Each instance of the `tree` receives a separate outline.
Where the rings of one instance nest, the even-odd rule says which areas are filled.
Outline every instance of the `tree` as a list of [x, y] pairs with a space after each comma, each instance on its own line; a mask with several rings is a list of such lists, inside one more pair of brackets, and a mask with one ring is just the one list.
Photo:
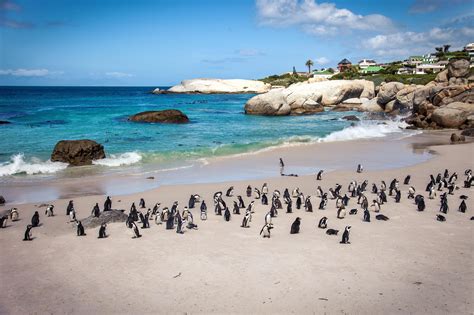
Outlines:
[[334, 69], [332, 68], [328, 68], [327, 71], [331, 73], [334, 73]]
[[451, 45], [446, 45], [448, 44], [444, 45], [443, 44], [444, 51], [443, 49], [444, 53], [448, 53], [449, 51], [449, 47], [450, 49]]
[[312, 60], [308, 59], [310, 60], [307, 60], [305, 64], [308, 68], [308, 73], [311, 73], [311, 68], [314, 64]]

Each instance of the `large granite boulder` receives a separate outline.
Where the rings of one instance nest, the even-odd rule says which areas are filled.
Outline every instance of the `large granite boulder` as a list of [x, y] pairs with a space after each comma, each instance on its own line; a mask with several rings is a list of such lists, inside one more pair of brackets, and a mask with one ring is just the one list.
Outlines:
[[166, 91], [158, 90], [152, 92], [156, 94], [169, 93], [185, 93], [189, 94], [193, 93], [212, 94], [232, 94], [249, 93], [256, 94], [268, 92], [271, 88], [271, 85], [260, 81], [254, 80], [232, 79], [218, 79], [198, 78], [200, 79], [184, 80], [178, 85], [172, 87]]
[[189, 123], [189, 118], [185, 114], [178, 110], [172, 110], [152, 111], [147, 111], [138, 113], [129, 117], [128, 120], [135, 122], [158, 123]]
[[246, 114], [266, 115], [292, 115], [309, 114], [324, 111], [323, 106], [330, 106], [339, 104], [348, 99], [355, 98], [360, 98], [362, 94], [367, 95], [374, 95], [374, 89], [373, 83], [368, 83], [364, 80], [331, 80], [333, 81], [312, 82], [314, 83], [302, 82], [291, 85], [287, 88], [272, 90], [269, 92], [255, 96], [248, 101], [245, 106], [245, 110]]
[[[107, 223], [122, 222], [126, 222], [128, 217], [124, 212], [125, 210], [112, 209], [108, 211], [102, 211], [98, 217], [90, 216], [81, 220], [81, 222], [85, 229], [89, 229], [98, 227], [104, 223], [109, 224]], [[73, 227], [75, 228], [75, 224]]]
[[468, 76], [469, 75], [470, 67], [470, 63], [468, 60], [464, 59], [458, 59], [452, 58], [454, 59], [451, 59], [447, 67], [448, 69], [448, 77], [451, 78], [455, 77], [456, 78], [463, 78]]
[[383, 112], [384, 110], [384, 109], [380, 104], [378, 101], [378, 97], [374, 98], [365, 102], [359, 106], [358, 110], [360, 111], [367, 112]]
[[390, 82], [384, 84], [380, 86], [377, 96], [379, 104], [384, 105], [391, 101], [395, 99], [396, 94], [406, 86], [402, 83], [398, 82]]
[[464, 111], [470, 113], [474, 113], [474, 104], [472, 103], [454, 102], [447, 105], [446, 108], [452, 108]]
[[68, 163], [72, 166], [91, 165], [93, 160], [104, 159], [106, 156], [104, 151], [104, 147], [100, 144], [94, 141], [85, 139], [83, 140], [62, 140], [57, 143], [51, 155], [51, 161], [54, 161]]
[[463, 125], [466, 120], [468, 115], [465, 111], [457, 109], [452, 108], [448, 108], [439, 108], [434, 110], [431, 116], [432, 121], [433, 121], [439, 126], [445, 128], [458, 128]]

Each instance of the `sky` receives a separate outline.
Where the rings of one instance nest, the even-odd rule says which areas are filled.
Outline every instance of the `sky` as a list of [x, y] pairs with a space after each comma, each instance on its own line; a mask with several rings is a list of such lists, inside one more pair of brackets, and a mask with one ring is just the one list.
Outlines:
[[469, 42], [474, 42], [474, 1], [470, 0], [346, 0], [325, 2], [313, 0], [136, 0], [132, 1], [118, 0], [0, 0], [0, 85], [165, 86], [178, 84], [181, 80], [202, 77], [256, 79], [289, 71], [295, 66], [298, 71], [306, 71], [305, 62], [309, 59], [313, 60], [315, 68], [335, 67], [341, 59], [346, 58], [355, 63], [364, 58], [374, 59], [378, 62], [402, 60], [411, 55], [433, 52], [435, 47], [445, 44], [452, 45], [451, 50], [460, 49]]

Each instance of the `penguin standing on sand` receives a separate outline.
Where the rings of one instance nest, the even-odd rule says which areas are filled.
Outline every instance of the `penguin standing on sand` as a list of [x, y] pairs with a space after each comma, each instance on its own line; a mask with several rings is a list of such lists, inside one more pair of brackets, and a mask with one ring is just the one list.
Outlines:
[[319, 181], [322, 180], [322, 176], [323, 170], [320, 170], [317, 174], [317, 178], [315, 179]]
[[350, 244], [349, 238], [349, 234], [350, 232], [351, 226], [346, 226], [342, 236], [342, 239], [340, 243], [343, 244]]
[[357, 173], [362, 173], [363, 171], [363, 166], [360, 164], [358, 164], [357, 171]]
[[1, 217], [0, 218], [0, 228], [6, 228], [8, 219], [8, 217], [9, 216], [5, 215]]
[[465, 213], [467, 209], [467, 207], [465, 201], [466, 200], [462, 200], [458, 210], [459, 210], [459, 212]]
[[36, 210], [31, 220], [31, 223], [32, 227], [38, 227], [40, 222], [38, 210], [37, 212]]
[[363, 221], [366, 222], [370, 222], [370, 212], [366, 209], [365, 211], [364, 209], [364, 214]]
[[[245, 228], [249, 228], [250, 227], [249, 224], [251, 220], [251, 212], [248, 208], [246, 212], [246, 213], [243, 219], [241, 227]], [[249, 207], [250, 209], [250, 206]]]
[[9, 212], [9, 216], [11, 221], [14, 222], [18, 220], [19, 218], [19, 213], [17, 208], [11, 208]]
[[202, 221], [207, 220], [207, 206], [204, 200], [203, 200], [200, 207], [200, 217]]
[[250, 185], [248, 185], [246, 190], [246, 194], [249, 199], [252, 195], [252, 189]]
[[66, 215], [68, 215], [69, 216], [71, 211], [75, 210], [74, 209], [73, 200], [70, 200], [67, 207], [66, 211]]
[[395, 198], [395, 202], [398, 203], [400, 203], [401, 197], [401, 192], [400, 190], [396, 190]]
[[54, 215], [54, 205], [50, 205], [46, 208], [45, 213], [45, 215], [49, 217], [55, 216]]
[[235, 201], [232, 203], [234, 204], [233, 209], [233, 214], [238, 214], [239, 216], [240, 212], [240, 208], [237, 202]]
[[418, 211], [420, 211], [420, 212], [425, 210], [426, 207], [425, 202], [423, 197], [422, 196], [418, 202], [417, 207]]
[[261, 197], [261, 201], [262, 205], [268, 205], [268, 199], [267, 194], [263, 193]]
[[409, 185], [411, 177], [410, 175], [407, 175], [404, 180], [404, 185]]
[[99, 203], [96, 203], [92, 210], [91, 215], [95, 217], [99, 217], [100, 215], [100, 210], [98, 204]]
[[84, 229], [83, 225], [82, 225], [81, 221], [76, 221], [77, 231], [77, 236], [84, 236], [86, 235]]
[[311, 197], [312, 196], [307, 196], [305, 200], [305, 205], [304, 205], [307, 212], [313, 212], [313, 207], [310, 199]]
[[231, 214], [229, 209], [228, 208], [227, 206], [224, 213], [225, 222], [226, 220], [227, 222], [230, 221], [231, 217]]
[[106, 230], [107, 225], [108, 224], [104, 223], [100, 226], [99, 233], [99, 234], [98, 238], [100, 239], [105, 238], [107, 237]]
[[104, 211], [111, 211], [112, 209], [112, 202], [109, 196], [108, 195], [104, 203]]
[[230, 186], [227, 190], [226, 192], [226, 196], [228, 197], [232, 197], [233, 195], [234, 190], [234, 186]]
[[132, 238], [140, 238], [142, 236], [139, 231], [137, 224], [134, 222], [132, 222], [132, 228], [134, 235]]
[[260, 236], [261, 235], [263, 234], [263, 238], [270, 238], [271, 236], [271, 229], [273, 229], [273, 224], [271, 223], [266, 223], [262, 228], [260, 232]]
[[322, 217], [319, 222], [318, 225], [318, 227], [322, 229], [326, 229], [327, 227], [327, 217]]
[[292, 200], [290, 199], [287, 204], [287, 209], [286, 213], [292, 213]]
[[243, 199], [242, 196], [239, 195], [237, 198], [238, 198], [238, 204], [239, 208], [245, 208], [245, 204]]
[[298, 234], [300, 230], [300, 228], [301, 218], [297, 217], [293, 223], [292, 223], [290, 231], [290, 234]]
[[192, 194], [189, 199], [188, 204], [189, 209], [193, 209], [195, 206], [195, 196]]
[[31, 225], [27, 225], [24, 235], [23, 241], [30, 241], [32, 240], [31, 229], [34, 227]]

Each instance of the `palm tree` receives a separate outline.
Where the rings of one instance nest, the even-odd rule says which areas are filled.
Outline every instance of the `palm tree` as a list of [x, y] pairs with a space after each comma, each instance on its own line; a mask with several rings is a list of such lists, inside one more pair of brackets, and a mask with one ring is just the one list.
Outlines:
[[449, 51], [449, 47], [450, 49], [451, 45], [443, 45], [444, 51], [444, 53], [448, 53]]
[[305, 64], [308, 68], [308, 73], [311, 73], [311, 68], [314, 64], [312, 60], [308, 59], [310, 60], [307, 60]]

